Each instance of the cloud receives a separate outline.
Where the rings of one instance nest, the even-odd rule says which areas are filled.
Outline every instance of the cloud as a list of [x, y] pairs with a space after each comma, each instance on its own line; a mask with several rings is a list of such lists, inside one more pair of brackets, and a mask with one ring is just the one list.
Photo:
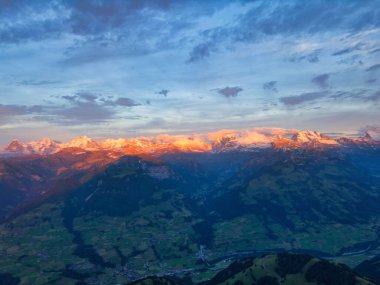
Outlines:
[[377, 82], [377, 78], [372, 78], [367, 80], [366, 79], [366, 83], [371, 84], [373, 84]]
[[380, 69], [380, 64], [375, 64], [366, 69], [367, 72], [372, 72], [376, 71]]
[[380, 48], [375, 48], [375, 49], [370, 51], [369, 53], [371, 54], [376, 53], [380, 51]]
[[19, 43], [27, 41], [40, 41], [46, 39], [55, 38], [61, 35], [66, 30], [64, 23], [67, 18], [65, 16], [65, 9], [60, 5], [54, 1], [50, 1], [45, 3], [41, 1], [7, 1], [11, 4], [0, 4], [0, 18], [3, 25], [0, 25], [0, 43]]
[[71, 104], [75, 104], [81, 102], [91, 102], [95, 103], [99, 98], [102, 102], [103, 101], [107, 99], [101, 98], [97, 95], [87, 91], [80, 91], [73, 95], [66, 95], [59, 97], [69, 102]]
[[[280, 35], [285, 37], [289, 35], [302, 36], [331, 31], [357, 32], [380, 26], [377, 15], [380, 9], [377, 0], [367, 0], [365, 5], [352, 1], [348, 4], [343, 0], [333, 1], [327, 5], [319, 1], [309, 1], [307, 5], [300, 1], [291, 0], [285, 1], [237, 1], [204, 1], [200, 4], [195, 4], [191, 1], [151, 0], [132, 1], [114, 0], [69, 0], [63, 1], [10, 1], [0, 6], [0, 43], [19, 43], [25, 41], [39, 41], [49, 39], [74, 39], [66, 50], [70, 50], [67, 61], [72, 63], [91, 62], [106, 57], [113, 57], [117, 54], [141, 54], [181, 47], [189, 50], [188, 62], [200, 61], [219, 51], [227, 50], [236, 46], [240, 43], [255, 42], [267, 36]], [[223, 21], [212, 19], [212, 16], [228, 7], [239, 9]], [[319, 50], [312, 54], [303, 56], [298, 60], [319, 61]], [[210, 16], [210, 22], [203, 20], [205, 15]]]
[[121, 97], [114, 99], [113, 100], [111, 95], [107, 98], [104, 97], [87, 91], [81, 91], [79, 92], [78, 92], [74, 95], [70, 96], [70, 95], [61, 96], [60, 98], [65, 100], [74, 105], [89, 103], [92, 103], [101, 106], [123, 106], [130, 107], [142, 105], [133, 100], [133, 99], [125, 97]]
[[48, 115], [53, 115], [54, 121], [61, 124], [70, 124], [72, 123], [85, 124], [93, 122], [105, 122], [114, 119], [118, 113], [118, 109], [114, 109], [117, 107], [130, 107], [139, 106], [140, 104], [129, 98], [123, 97], [119, 97], [115, 99], [111, 97], [106, 98], [100, 95], [85, 91], [81, 91], [71, 96], [68, 95], [60, 97], [66, 101], [68, 105], [61, 106], [57, 106], [53, 113]]
[[71, 11], [71, 15], [68, 21], [70, 24], [73, 32], [77, 34], [97, 34], [117, 28], [123, 27], [129, 21], [130, 21], [146, 9], [159, 10], [165, 10], [171, 8], [171, 1], [167, 0], [150, 1], [146, 0], [139, 1], [107, 0], [92, 1], [90, 0], [84, 0], [78, 1], [74, 0], [66, 2], [66, 8]]
[[357, 99], [361, 100], [368, 95], [371, 91], [367, 89], [356, 89], [358, 90], [353, 89], [355, 90], [337, 91], [331, 94], [329, 97], [335, 99], [335, 100], [338, 99], [342, 100], [343, 99]]
[[207, 43], [203, 43], [198, 45], [193, 48], [189, 55], [189, 58], [187, 62], [191, 63], [192, 62], [196, 62], [201, 60], [205, 58], [210, 56], [212, 52], [216, 52], [217, 50], [214, 42], [207, 42]]
[[[194, 60], [199, 60], [211, 55], [211, 51], [227, 49], [240, 43], [252, 43], [261, 40], [265, 37], [276, 36], [286, 37], [291, 36], [296, 38], [305, 37], [321, 33], [330, 32], [346, 32], [353, 33], [375, 28], [380, 26], [380, 22], [378, 19], [378, 14], [380, 10], [377, 0], [368, 0], [364, 6], [359, 2], [351, 1], [349, 2], [342, 0], [331, 1], [327, 4], [322, 1], [308, 1], [307, 6], [303, 1], [293, 0], [287, 1], [273, 1], [269, 3], [266, 1], [255, 1], [246, 12], [235, 18], [233, 22], [204, 30], [201, 34], [203, 41], [195, 45], [191, 52]], [[316, 51], [314, 54], [306, 55], [293, 59], [297, 61], [305, 59], [311, 62], [318, 62], [320, 51]], [[210, 51], [208, 43], [215, 43]], [[350, 14], [350, 18], [345, 16]]]
[[291, 62], [301, 62], [305, 60], [309, 62], [310, 63], [315, 63], [319, 62], [319, 58], [322, 52], [322, 49], [316, 49], [310, 53], [304, 54], [297, 54], [293, 55], [290, 59]]
[[0, 104], [0, 123], [4, 123], [11, 122], [12, 118], [16, 117], [21, 118], [22, 116], [41, 113], [42, 112], [44, 112], [45, 108], [44, 106], [36, 105], [31, 106], [21, 105], [8, 105]]
[[270, 81], [263, 84], [263, 89], [266, 90], [273, 91], [271, 92], [276, 92], [276, 93], [278, 92], [277, 85], [277, 81]]
[[332, 56], [337, 56], [344, 55], [350, 53], [354, 51], [361, 50], [363, 48], [364, 44], [362, 43], [357, 43], [356, 45], [346, 48], [345, 48], [333, 53]]
[[[260, 28], [262, 32], [267, 34], [310, 33], [326, 31], [337, 29], [355, 31], [380, 24], [373, 18], [367, 18], [370, 16], [375, 16], [379, 10], [375, 0], [366, 2], [369, 6], [365, 7], [360, 3], [350, 2], [350, 4], [343, 0], [330, 2], [328, 6], [324, 2], [314, 1], [310, 2], [306, 5], [301, 1], [280, 1], [278, 5], [270, 6], [263, 11], [268, 12], [260, 17], [257, 16], [257, 9], [253, 9], [247, 16], [247, 21]], [[349, 19], [344, 15], [350, 15]]]
[[[359, 100], [363, 102], [370, 102], [368, 101], [376, 102], [380, 100], [380, 90], [366, 89], [356, 89], [358, 90], [341, 91], [337, 91], [333, 93], [330, 92], [330, 98], [344, 100], [342, 99], [350, 100], [350, 99]], [[353, 102], [352, 100], [350, 101]]]
[[0, 44], [16, 50], [23, 50], [23, 42], [31, 46], [38, 42], [43, 42], [41, 47], [54, 55], [51, 59], [55, 60], [64, 68], [93, 63], [107, 59], [132, 57], [150, 54], [164, 50], [176, 48], [184, 43], [184, 33], [180, 33], [190, 26], [191, 18], [185, 16], [189, 11], [183, 6], [189, 6], [191, 10], [194, 5], [183, 3], [173, 5], [172, 0], [160, 0], [156, 1], [144, 0], [133, 0], [129, 1], [119, 0], [82, 0], [50, 1], [46, 3], [42, 1], [27, 1], [21, 0], [12, 2], [9, 8], [3, 10], [0, 5]]
[[0, 115], [3, 116], [8, 116], [21, 115], [33, 113], [41, 111], [43, 108], [40, 106], [35, 106], [15, 105], [6, 105], [0, 104]]
[[[17, 0], [7, 7], [0, 7], [0, 35], [9, 38], [0, 43], [2, 52], [0, 74], [3, 79], [0, 88], [3, 92], [3, 104], [42, 104], [44, 108], [38, 111], [19, 110], [23, 115], [12, 116], [13, 120], [35, 118], [49, 120], [55, 124], [86, 125], [75, 129], [85, 130], [91, 127], [91, 122], [106, 122], [127, 129], [123, 119], [139, 114], [143, 122], [156, 114], [172, 122], [195, 121], [199, 125], [207, 121], [217, 127], [221, 114], [228, 114], [227, 119], [237, 125], [252, 119], [258, 119], [268, 116], [273, 124], [282, 124], [281, 113], [289, 113], [285, 106], [294, 106], [310, 110], [318, 105], [325, 111], [337, 107], [337, 113], [344, 109], [376, 108], [378, 100], [373, 91], [357, 96], [351, 92], [334, 99], [335, 90], [375, 88], [378, 81], [371, 86], [364, 81], [378, 74], [363, 71], [376, 63], [376, 54], [368, 54], [378, 48], [379, 22], [375, 15], [380, 9], [374, 0], [365, 0], [365, 4], [347, 0], [325, 1], [266, 1], [262, 0], [248, 1], [171, 1], [163, 2], [143, 0], [111, 0], [51, 1], [47, 4], [42, 1]], [[309, 81], [315, 76], [330, 72], [330, 77], [324, 82], [334, 86], [330, 89], [321, 89]], [[326, 95], [319, 98], [306, 93], [325, 90]], [[111, 98], [102, 94], [85, 90], [103, 90], [115, 96]], [[358, 42], [366, 44], [361, 51], [352, 50]], [[229, 100], [237, 100], [232, 115]], [[344, 61], [355, 66], [338, 65], [337, 61]], [[51, 93], [61, 97], [50, 97], [50, 104], [45, 100]], [[289, 119], [288, 124], [298, 124], [298, 119]], [[357, 66], [361, 59], [366, 64], [361, 67]], [[62, 83], [54, 85], [54, 80], [62, 80]], [[268, 93], [272, 99], [259, 93]], [[204, 116], [212, 112], [215, 116]], [[82, 92], [74, 92], [83, 87]], [[183, 112], [175, 112], [179, 107]], [[288, 62], [291, 56], [294, 63]]]
[[293, 106], [301, 104], [306, 102], [313, 101], [324, 97], [328, 94], [325, 92], [312, 92], [308, 93], [304, 93], [299, 95], [283, 97], [279, 99], [282, 103], [288, 106]]
[[313, 78], [312, 79], [311, 81], [318, 86], [323, 89], [325, 89], [329, 87], [328, 81], [329, 77], [329, 74], [325, 73], [317, 76]]
[[0, 17], [4, 19], [7, 24], [0, 26], [0, 42], [5, 43], [17, 43], [30, 40], [37, 41], [48, 39], [59, 36], [63, 34], [70, 34], [86, 36], [108, 33], [113, 29], [124, 28], [128, 22], [134, 21], [138, 22], [137, 16], [149, 9], [161, 11], [170, 8], [172, 2], [168, 0], [148, 1], [149, 0], [138, 1], [108, 0], [83, 0], [79, 1], [73, 0], [66, 1], [1, 1], [11, 3], [9, 4], [0, 3]]
[[139, 106], [140, 104], [129, 98], [123, 97], [119, 97], [115, 99], [111, 97], [106, 98], [102, 96], [86, 91], [80, 91], [73, 95], [68, 95], [57, 97], [65, 102], [63, 105], [57, 102], [46, 105], [35, 105], [31, 106], [21, 105], [0, 105], [0, 122], [10, 121], [17, 116], [20, 120], [28, 117], [61, 125], [73, 125], [106, 122], [115, 119], [121, 110], [121, 107], [130, 107]]
[[62, 81], [54, 80], [24, 80], [17, 83], [18, 85], [33, 86], [37, 86], [50, 85], [62, 83]]
[[379, 101], [380, 99], [380, 90], [376, 91], [372, 94], [364, 98], [367, 101]]
[[161, 95], [162, 95], [166, 97], [167, 97], [167, 96], [170, 91], [166, 89], [163, 89], [155, 93]]
[[218, 94], [222, 95], [227, 98], [233, 97], [237, 97], [240, 92], [244, 90], [240, 87], [238, 86], [232, 87], [228, 87], [229, 86], [220, 89], [216, 89]]
[[361, 65], [363, 64], [362, 57], [359, 55], [356, 54], [351, 56], [350, 57], [341, 59], [342, 60], [337, 61], [338, 64], [344, 64], [357, 65]]
[[61, 96], [61, 98], [70, 102], [74, 102], [77, 98], [77, 96], [75, 95], [72, 96], [68, 95], [63, 95], [65, 96]]
[[61, 124], [82, 124], [107, 121], [115, 116], [115, 112], [110, 108], [92, 101], [85, 101], [87, 102], [80, 101], [76, 101], [74, 105], [62, 107], [55, 110], [53, 114], [49, 114], [50, 118], [54, 118], [54, 122]]
[[130, 107], [142, 105], [129, 98], [121, 97], [119, 98], [117, 98], [114, 102], [115, 105]]
[[97, 98], [98, 100], [98, 95], [93, 94], [89, 92], [79, 92], [76, 94], [77, 98], [78, 98], [88, 102], [95, 102]]

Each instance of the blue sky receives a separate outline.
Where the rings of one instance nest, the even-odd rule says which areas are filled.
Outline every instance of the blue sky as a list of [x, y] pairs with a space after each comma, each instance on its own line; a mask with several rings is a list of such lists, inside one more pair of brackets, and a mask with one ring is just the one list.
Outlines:
[[354, 132], [367, 126], [379, 126], [380, 120], [380, 0], [242, 1], [172, 1], [168, 0], [92, 1], [85, 0], [57, 1], [0, 0], [0, 145], [14, 138], [30, 140], [48, 136], [63, 141], [80, 134], [97, 138], [108, 137], [129, 137], [162, 133], [177, 134], [213, 131], [224, 128], [240, 129], [266, 126], [317, 130], [324, 132]]

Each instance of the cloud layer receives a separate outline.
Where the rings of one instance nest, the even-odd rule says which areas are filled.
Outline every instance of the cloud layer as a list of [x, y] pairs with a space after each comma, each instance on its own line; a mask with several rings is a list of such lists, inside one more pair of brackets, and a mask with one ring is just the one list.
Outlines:
[[149, 0], [135, 1], [113, 0], [50, 1], [0, 0], [0, 110], [0, 128], [4, 142], [27, 129], [35, 136], [49, 136], [49, 131], [56, 130], [54, 135], [86, 133], [93, 136], [169, 133], [227, 128], [265, 126], [307, 128], [321, 130], [358, 129], [366, 125], [373, 125], [380, 120], [378, 109], [380, 98], [377, 82], [380, 70], [380, 6], [377, 0], [303, 1], [299, 0], [251, 1], [233, 0], [191, 1]]

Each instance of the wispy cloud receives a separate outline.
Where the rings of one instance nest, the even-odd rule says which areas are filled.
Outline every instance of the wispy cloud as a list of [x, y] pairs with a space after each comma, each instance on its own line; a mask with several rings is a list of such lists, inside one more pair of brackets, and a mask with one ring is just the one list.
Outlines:
[[165, 96], [163, 97], [167, 97], [167, 95], [168, 95], [170, 91], [166, 89], [163, 89], [157, 92], [155, 93], [157, 94]]
[[322, 49], [317, 49], [313, 51], [305, 53], [306, 52], [298, 53], [297, 53], [290, 57], [290, 61], [293, 62], [299, 62], [306, 61], [310, 63], [318, 63], [322, 52]]
[[211, 54], [212, 53], [217, 51], [217, 50], [215, 42], [211, 41], [208, 42], [204, 43], [203, 43], [196, 46], [192, 49], [189, 55], [189, 59], [186, 61], [189, 62], [189, 63], [199, 61], [210, 56]]
[[86, 124], [101, 122], [105, 122], [114, 119], [118, 116], [120, 109], [118, 108], [139, 106], [140, 104], [129, 98], [124, 97], [112, 98], [106, 98], [90, 92], [84, 91], [80, 91], [73, 95], [64, 95], [59, 98], [63, 100], [64, 104], [57, 103], [45, 105], [34, 105], [30, 106], [24, 105], [0, 105], [0, 122], [10, 121], [17, 116], [19, 120], [26, 119], [27, 117], [36, 118], [39, 120], [46, 121], [57, 124], [71, 125]]
[[287, 106], [293, 106], [302, 104], [310, 101], [314, 101], [316, 100], [324, 97], [328, 95], [327, 94], [326, 92], [312, 92], [308, 93], [303, 93], [299, 95], [292, 96], [282, 97], [279, 99], [280, 101], [281, 102]]
[[142, 105], [136, 102], [133, 99], [122, 97], [118, 98], [113, 102], [116, 105], [128, 107], [129, 107], [137, 106]]
[[276, 93], [278, 92], [277, 85], [277, 81], [271, 81], [267, 82], [263, 84], [263, 88], [264, 90], [268, 90]]
[[62, 107], [60, 107], [54, 111], [54, 114], [50, 114], [49, 119], [54, 118], [54, 122], [62, 124], [83, 124], [101, 122], [107, 121], [115, 116], [115, 112], [110, 108], [106, 106], [97, 103], [93, 101], [77, 101], [71, 105]]
[[373, 84], [377, 82], [377, 78], [372, 78], [367, 80], [366, 79], [366, 83], [371, 84]]
[[62, 83], [62, 81], [56, 80], [24, 80], [17, 83], [18, 85], [33, 86], [37, 86], [52, 85]]
[[367, 72], [374, 72], [380, 69], [380, 64], [375, 64], [366, 69]]
[[94, 94], [90, 92], [87, 92], [81, 91], [76, 94], [76, 99], [77, 97], [79, 101], [81, 100], [89, 102], [93, 102], [93, 103], [98, 99], [98, 95]]
[[366, 100], [369, 101], [380, 101], [380, 90], [374, 92], [370, 95], [363, 98]]
[[311, 81], [318, 86], [323, 89], [325, 89], [329, 87], [328, 81], [330, 76], [329, 74], [325, 73], [314, 77]]
[[342, 49], [337, 51], [332, 54], [332, 56], [339, 56], [348, 54], [355, 51], [361, 50], [364, 45], [363, 43], [358, 43], [353, 46]]
[[45, 107], [44, 106], [36, 105], [32, 106], [20, 105], [12, 105], [0, 104], [0, 124], [2, 124], [12, 122], [12, 120], [16, 117], [20, 118], [21, 117], [27, 115], [37, 114], [41, 113], [45, 111]]
[[[265, 37], [278, 35], [285, 36], [290, 35], [298, 37], [319, 33], [337, 31], [357, 32], [366, 29], [380, 26], [379, 22], [375, 20], [380, 9], [376, 0], [368, 1], [365, 6], [358, 2], [350, 2], [350, 4], [342, 0], [334, 1], [326, 5], [316, 1], [305, 3], [301, 1], [291, 0], [293, 1], [278, 1], [269, 3], [264, 1], [257, 1], [255, 5], [244, 14], [235, 20], [234, 25], [220, 26], [206, 30], [201, 34], [204, 38], [204, 42], [196, 45], [190, 53], [190, 58], [198, 60], [209, 56], [212, 52], [239, 43], [255, 42]], [[293, 59], [300, 60], [306, 59], [310, 62], [318, 62], [320, 50], [316, 50], [314, 53]], [[210, 52], [210, 42], [214, 43]]]
[[218, 94], [219, 94], [227, 98], [233, 97], [237, 97], [240, 92], [243, 91], [243, 88], [239, 87], [240, 86], [228, 87], [228, 86], [223, 88], [217, 89], [216, 89]]

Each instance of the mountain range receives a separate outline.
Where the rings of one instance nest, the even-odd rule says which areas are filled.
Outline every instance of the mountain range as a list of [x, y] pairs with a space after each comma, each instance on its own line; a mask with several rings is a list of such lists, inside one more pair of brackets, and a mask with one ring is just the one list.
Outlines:
[[376, 133], [371, 135], [370, 132], [365, 132], [361, 137], [353, 138], [347, 138], [343, 137], [333, 138], [314, 131], [305, 130], [307, 131], [290, 130], [275, 128], [258, 128], [254, 129], [241, 131], [231, 130], [222, 130], [217, 132], [204, 134], [198, 134], [189, 136], [179, 135], [161, 135], [153, 137], [141, 137], [129, 139], [106, 139], [101, 141], [97, 141], [85, 136], [77, 137], [66, 143], [62, 143], [58, 141], [48, 138], [44, 138], [38, 141], [23, 143], [16, 139], [9, 143], [1, 152], [3, 156], [8, 155], [21, 155], [32, 154], [47, 155], [56, 153], [64, 149], [71, 148], [78, 148], [90, 151], [108, 150], [117, 151], [123, 154], [135, 155], [136, 154], [160, 154], [170, 152], [214, 152], [230, 150], [248, 150], [254, 148], [263, 148], [272, 147], [288, 149], [313, 145], [330, 146], [345, 146], [351, 144], [363, 144], [367, 145], [376, 144], [376, 140], [372, 138]]
[[288, 251], [313, 255], [356, 268], [359, 273], [376, 279], [376, 258], [380, 253], [380, 145], [373, 134], [367, 133], [355, 138], [331, 137], [317, 132], [277, 129], [255, 129], [246, 131], [221, 131], [209, 134], [189, 136], [160, 136], [144, 138], [95, 141], [83, 136], [64, 144], [49, 139], [28, 143], [12, 142], [2, 151], [0, 162], [0, 274], [21, 284], [122, 284], [152, 277], [173, 276], [190, 279], [193, 284], [213, 279], [214, 274], [247, 257], [279, 253]]

